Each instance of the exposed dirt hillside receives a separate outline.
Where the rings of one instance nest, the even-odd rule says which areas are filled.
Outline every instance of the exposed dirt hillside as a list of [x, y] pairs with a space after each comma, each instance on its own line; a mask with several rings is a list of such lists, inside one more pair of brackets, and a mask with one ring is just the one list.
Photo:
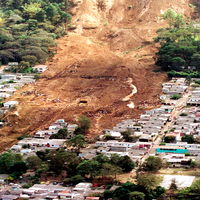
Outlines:
[[[165, 12], [168, 8], [172, 8], [178, 12], [182, 13], [186, 16], [190, 16], [193, 11], [189, 6], [189, 0], [139, 0], [135, 1], [131, 0], [71, 0], [73, 19], [73, 30], [70, 30], [68, 35], [57, 41], [58, 43], [57, 53], [53, 59], [47, 63], [49, 66], [49, 70], [42, 74], [43, 78], [38, 81], [37, 84], [28, 85], [17, 91], [17, 94], [11, 97], [10, 99], [19, 101], [19, 106], [5, 115], [5, 118], [10, 121], [11, 126], [7, 126], [0, 130], [2, 135], [1, 146], [2, 149], [14, 142], [17, 136], [23, 133], [33, 133], [42, 128], [48, 127], [49, 123], [63, 117], [66, 121], [75, 122], [79, 115], [83, 114], [91, 118], [93, 123], [93, 127], [91, 131], [91, 135], [96, 136], [105, 128], [110, 128], [123, 119], [130, 118], [135, 118], [145, 110], [159, 105], [159, 97], [162, 82], [166, 81], [166, 75], [163, 73], [156, 73], [151, 70], [156, 68], [153, 58], [160, 45], [153, 43], [153, 39], [156, 35], [156, 30], [160, 27], [166, 26], [165, 22], [160, 19], [160, 15]], [[131, 93], [132, 88], [127, 82], [128, 78], [132, 78], [134, 84], [137, 88], [137, 93], [132, 96], [130, 100], [135, 103], [135, 108], [130, 108], [126, 105], [131, 101], [122, 101], [124, 97]], [[40, 95], [36, 96], [33, 94], [26, 96], [19, 94], [25, 91], [33, 91], [37, 91]]]

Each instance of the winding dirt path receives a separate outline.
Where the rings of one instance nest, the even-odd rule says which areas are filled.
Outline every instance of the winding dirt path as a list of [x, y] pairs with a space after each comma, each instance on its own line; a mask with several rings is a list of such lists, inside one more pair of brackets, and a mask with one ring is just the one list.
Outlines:
[[[126, 97], [121, 100], [123, 101], [129, 101], [132, 96], [137, 93], [137, 89], [135, 85], [132, 84], [132, 80], [133, 82], [132, 78], [128, 78], [127, 83], [131, 85], [129, 86], [134, 89], [132, 90], [131, 94], [127, 95]], [[135, 106], [133, 102], [131, 100], [129, 104], [126, 105], [130, 108], [134, 108]]]

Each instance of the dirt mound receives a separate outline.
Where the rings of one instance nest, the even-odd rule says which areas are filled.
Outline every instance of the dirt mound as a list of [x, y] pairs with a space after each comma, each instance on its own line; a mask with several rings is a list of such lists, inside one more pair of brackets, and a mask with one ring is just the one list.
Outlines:
[[[160, 20], [160, 14], [164, 12], [171, 7], [177, 11], [189, 16], [191, 11], [188, 0], [177, 0], [172, 2], [171, 0], [142, 0], [138, 1], [124, 0], [117, 1], [113, 0], [100, 1], [98, 0], [73, 0], [72, 7], [73, 21], [76, 29], [69, 32], [69, 34], [58, 41], [57, 53], [52, 60], [47, 62], [49, 66], [49, 70], [42, 74], [43, 78], [38, 81], [37, 84], [30, 84], [17, 91], [16, 95], [10, 97], [10, 99], [19, 101], [19, 105], [14, 109], [6, 114], [5, 118], [9, 121], [10, 125], [1, 129], [1, 137], [2, 149], [15, 142], [17, 136], [23, 133], [33, 134], [39, 129], [43, 129], [48, 127], [49, 123], [63, 117], [68, 122], [76, 122], [78, 116], [84, 114], [92, 119], [93, 125], [91, 132], [92, 137], [98, 136], [103, 128], [110, 128], [123, 119], [130, 118], [135, 118], [146, 109], [154, 108], [159, 105], [159, 97], [162, 82], [166, 80], [166, 75], [162, 73], [154, 73], [155, 66], [153, 58], [159, 46], [153, 43], [153, 38], [156, 34], [157, 28], [164, 26], [164, 22]], [[134, 102], [135, 108], [132, 109], [127, 106], [127, 102], [122, 101], [124, 97], [131, 93], [132, 89], [127, 82], [128, 78], [133, 79], [132, 83], [137, 89], [137, 93], [131, 97], [131, 101]], [[37, 91], [37, 96], [33, 93], [26, 96], [21, 96], [22, 91]]]

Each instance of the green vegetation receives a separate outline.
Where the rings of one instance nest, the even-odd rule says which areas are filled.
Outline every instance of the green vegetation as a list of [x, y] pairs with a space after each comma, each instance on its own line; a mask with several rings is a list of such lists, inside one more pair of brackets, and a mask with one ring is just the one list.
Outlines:
[[[194, 25], [194, 22], [186, 23], [184, 17], [180, 14], [177, 13], [171, 9], [170, 9], [161, 16], [168, 22], [169, 28], [159, 28], [157, 31], [157, 36], [154, 41], [161, 43], [161, 47], [156, 54], [156, 64], [160, 66], [163, 70], [168, 71], [168, 75], [171, 79], [171, 77], [186, 77], [188, 76], [196, 78], [200, 77], [198, 70], [199, 70], [200, 54], [200, 42], [199, 38], [200, 32], [200, 28]], [[190, 70], [195, 70], [194, 72]]]
[[166, 143], [171, 143], [175, 142], [175, 137], [171, 136], [166, 136], [168, 137], [164, 137], [165, 144]]
[[30, 137], [28, 134], [24, 134], [20, 135], [18, 138], [17, 136], [17, 140], [22, 140], [22, 139]]
[[199, 198], [200, 186], [200, 179], [199, 179], [195, 181], [191, 186], [186, 188], [186, 189], [181, 190], [178, 194], [178, 199], [185, 199], [190, 200], [197, 199]]
[[[134, 134], [134, 131], [132, 134], [131, 130], [126, 130], [128, 131], [122, 132], [123, 137], [125, 140], [125, 142], [136, 142], [137, 141], [139, 137]], [[141, 126], [140, 124], [139, 126]]]
[[165, 190], [163, 187], [159, 186], [157, 186], [159, 183], [160, 182], [159, 177], [157, 177], [153, 175], [147, 174], [149, 175], [139, 175], [137, 178], [137, 184], [132, 183], [128, 182], [123, 184], [119, 187], [114, 190], [115, 191], [110, 191], [106, 190], [104, 193], [105, 200], [106, 199], [112, 198], [114, 200], [140, 200], [157, 199], [165, 194]]
[[181, 113], [180, 116], [188, 116], [188, 113]]
[[176, 94], [172, 96], [171, 99], [177, 100], [180, 99], [180, 95]]
[[10, 0], [8, 1], [0, 0], [0, 41], [1, 45], [0, 52], [0, 61], [2, 64], [6, 64], [9, 62], [18, 62], [20, 65], [11, 68], [11, 72], [32, 72], [32, 66], [38, 63], [46, 62], [47, 58], [55, 53], [53, 48], [55, 45], [54, 39], [58, 38], [66, 34], [66, 24], [70, 23], [71, 15], [67, 13], [68, 8], [65, 0], [31, 0]]
[[200, 87], [200, 85], [198, 84], [192, 84], [191, 87]]
[[50, 137], [50, 139], [66, 139], [69, 133], [68, 132], [67, 128], [63, 128], [59, 130], [58, 133], [54, 134], [53, 133]]
[[200, 85], [200, 80], [195, 80], [195, 83]]
[[162, 160], [161, 158], [152, 156], [149, 156], [142, 165], [140, 170], [143, 169], [145, 171], [152, 172], [156, 172], [160, 169], [161, 169], [163, 165]]
[[193, 135], [186, 135], [181, 138], [182, 142], [186, 142], [191, 143], [191, 144], [195, 142]]
[[84, 115], [80, 115], [82, 116], [79, 116], [78, 121], [78, 125], [79, 125], [77, 129], [75, 130], [74, 134], [78, 135], [79, 134], [83, 134], [83, 135], [87, 134], [89, 130], [91, 127], [91, 120], [85, 116]]

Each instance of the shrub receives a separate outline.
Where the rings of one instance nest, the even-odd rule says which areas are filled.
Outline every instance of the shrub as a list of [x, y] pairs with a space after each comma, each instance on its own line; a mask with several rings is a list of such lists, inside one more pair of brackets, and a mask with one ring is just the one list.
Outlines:
[[17, 136], [17, 140], [22, 140], [22, 139], [30, 137], [28, 134], [24, 134], [20, 135], [18, 138]]
[[191, 87], [200, 87], [200, 85], [198, 84], [191, 84]]
[[105, 189], [104, 194], [105, 199], [107, 199], [112, 198], [115, 192], [114, 190], [106, 190]]
[[181, 113], [180, 116], [188, 116], [188, 114], [186, 113]]
[[105, 140], [114, 140], [115, 138], [109, 134], [105, 134], [105, 136], [104, 134]]
[[195, 80], [195, 83], [200, 85], [200, 80]]
[[175, 137], [171, 136], [168, 136], [164, 138], [164, 141], [167, 143], [174, 142], [175, 141]]
[[172, 96], [171, 99], [175, 99], [176, 100], [180, 99], [180, 95], [178, 94], [176, 94]]
[[41, 76], [40, 74], [35, 74], [34, 77], [34, 79], [38, 80], [39, 78], [40, 80]]

